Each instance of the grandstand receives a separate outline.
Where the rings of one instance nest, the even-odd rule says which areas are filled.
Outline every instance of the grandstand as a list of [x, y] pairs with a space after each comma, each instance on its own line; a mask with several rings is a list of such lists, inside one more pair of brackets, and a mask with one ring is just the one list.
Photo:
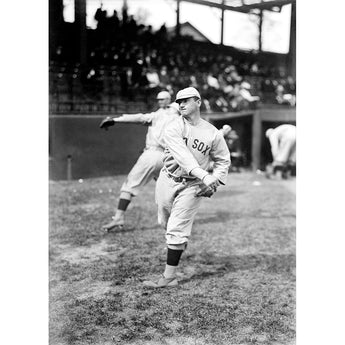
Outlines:
[[[97, 29], [86, 28], [86, 0], [75, 0], [75, 23], [66, 23], [63, 18], [63, 1], [50, 0], [49, 87], [50, 141], [51, 179], [66, 179], [66, 157], [72, 155], [75, 161], [73, 178], [125, 173], [142, 146], [144, 130], [126, 129], [128, 135], [122, 139], [123, 131], [116, 131], [117, 142], [111, 142], [115, 147], [113, 154], [114, 159], [108, 162], [92, 160], [93, 170], [89, 170], [81, 152], [87, 145], [82, 140], [74, 141], [83, 119], [83, 128], [89, 128], [88, 139], [98, 137], [92, 141], [101, 149], [106, 145], [105, 139], [91, 129], [90, 120], [95, 127], [101, 116], [150, 111], [155, 107], [155, 94], [164, 88], [174, 94], [182, 87], [193, 86], [200, 91], [203, 101], [201, 109], [204, 117], [218, 127], [229, 122], [239, 133], [248, 166], [255, 170], [262, 167], [269, 159], [263, 138], [263, 131], [272, 121], [278, 123], [286, 122], [295, 123], [296, 86], [295, 81], [295, 31], [296, 9], [295, 0], [254, 0], [245, 2], [232, 0], [222, 1], [182, 0], [220, 9], [222, 13], [220, 27], [221, 43], [217, 44], [206, 41], [198, 41], [182, 34], [180, 19], [180, 0], [176, 0], [176, 21], [175, 34], [171, 34], [164, 25], [157, 30], [138, 21], [126, 11], [131, 1], [125, 1], [121, 13], [107, 17], [100, 7], [95, 14]], [[223, 45], [224, 11], [234, 11], [256, 15], [260, 18], [259, 49], [248, 51]], [[261, 51], [261, 31], [263, 11], [279, 11], [288, 4], [292, 5], [291, 18], [290, 49], [287, 55]], [[119, 148], [119, 143], [126, 143], [130, 131], [136, 131], [135, 143]], [[91, 149], [99, 160], [99, 154], [96, 149]], [[132, 151], [125, 152], [130, 146]]]

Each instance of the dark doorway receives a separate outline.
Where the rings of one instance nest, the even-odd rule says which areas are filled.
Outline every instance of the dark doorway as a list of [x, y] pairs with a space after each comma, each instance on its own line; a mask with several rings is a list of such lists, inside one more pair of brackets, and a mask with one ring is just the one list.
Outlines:
[[247, 116], [243, 116], [235, 118], [221, 120], [217, 120], [213, 121], [214, 126], [220, 129], [223, 125], [227, 124], [231, 126], [233, 130], [235, 130], [239, 137], [239, 145], [243, 154], [243, 167], [250, 167], [252, 159], [251, 156], [252, 134], [252, 114]]

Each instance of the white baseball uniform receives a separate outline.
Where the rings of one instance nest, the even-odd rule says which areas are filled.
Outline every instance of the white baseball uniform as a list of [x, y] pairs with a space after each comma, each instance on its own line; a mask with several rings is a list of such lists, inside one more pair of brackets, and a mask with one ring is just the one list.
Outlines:
[[294, 165], [296, 162], [296, 126], [288, 124], [284, 124], [279, 126], [272, 130], [269, 136], [269, 139], [271, 146], [272, 155], [274, 160], [274, 165], [281, 165], [290, 164]]
[[170, 248], [177, 248], [188, 241], [191, 231], [194, 219], [201, 201], [200, 197], [194, 196], [203, 184], [201, 180], [190, 174], [193, 169], [197, 168], [201, 168], [206, 171], [211, 161], [214, 161], [214, 166], [213, 175], [217, 177], [222, 184], [225, 184], [230, 164], [230, 154], [222, 134], [213, 125], [202, 119], [194, 126], [182, 116], [172, 122], [165, 128], [165, 142], [166, 146], [164, 154], [164, 166], [157, 181], [156, 188], [156, 202], [158, 206], [158, 222], [164, 226], [166, 230], [166, 240]]
[[121, 192], [127, 192], [134, 196], [138, 194], [139, 190], [151, 180], [159, 175], [159, 172], [163, 166], [163, 161], [164, 141], [163, 134], [164, 128], [169, 122], [178, 117], [178, 115], [168, 107], [164, 109], [161, 108], [154, 112], [146, 114], [141, 113], [132, 115], [128, 114], [124, 114], [116, 119], [117, 122], [134, 123], [139, 123], [144, 125], [148, 125], [148, 131], [146, 137], [146, 143], [144, 151], [140, 156], [128, 175], [121, 189]]

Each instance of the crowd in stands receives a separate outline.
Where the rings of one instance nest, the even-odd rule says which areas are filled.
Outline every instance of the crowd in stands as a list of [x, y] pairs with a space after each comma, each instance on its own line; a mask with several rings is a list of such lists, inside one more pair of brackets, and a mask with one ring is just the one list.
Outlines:
[[181, 88], [192, 86], [200, 91], [203, 101], [202, 110], [206, 112], [219, 112], [238, 111], [257, 107], [258, 102], [266, 101], [281, 104], [295, 105], [295, 82], [283, 69], [255, 59], [255, 54], [229, 54], [226, 48], [209, 43], [205, 44], [188, 39], [178, 39], [170, 35], [164, 24], [155, 32], [152, 27], [137, 23], [134, 17], [128, 14], [126, 9], [122, 10], [121, 19], [116, 10], [109, 18], [101, 6], [95, 14], [97, 30], [88, 30], [87, 49], [88, 57], [87, 66], [81, 66], [77, 59], [71, 58], [70, 45], [59, 44], [50, 56], [50, 86], [51, 100], [70, 103], [87, 102], [94, 104], [111, 104], [114, 99], [136, 102], [142, 102], [150, 106], [154, 105], [154, 96], [161, 90], [168, 90], [173, 96]]

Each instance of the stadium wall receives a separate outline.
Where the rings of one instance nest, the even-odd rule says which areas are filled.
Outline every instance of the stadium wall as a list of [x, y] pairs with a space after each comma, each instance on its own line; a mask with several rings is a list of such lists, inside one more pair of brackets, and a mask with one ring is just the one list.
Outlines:
[[146, 130], [145, 126], [135, 125], [118, 124], [107, 131], [101, 130], [98, 125], [105, 116], [73, 116], [69, 115], [65, 116], [49, 116], [49, 174], [51, 180], [66, 180], [68, 176], [68, 156], [71, 156], [71, 178], [74, 179], [108, 176], [127, 173], [141, 153], [145, 142]]
[[[49, 119], [49, 171], [51, 180], [80, 179], [123, 174], [127, 174], [141, 153], [145, 145], [145, 138], [147, 130], [145, 126], [130, 124], [117, 124], [108, 131], [99, 129], [99, 124], [105, 116], [99, 115], [88, 116], [84, 115], [51, 115]], [[204, 118], [219, 128], [226, 124], [230, 124], [240, 137], [240, 144], [245, 157], [245, 165], [255, 170], [262, 169], [271, 159], [269, 143], [265, 137], [265, 130], [270, 127], [275, 127], [283, 123], [289, 123], [296, 124], [296, 108], [282, 107], [263, 107], [259, 109], [236, 113], [221, 113], [203, 114]]]

